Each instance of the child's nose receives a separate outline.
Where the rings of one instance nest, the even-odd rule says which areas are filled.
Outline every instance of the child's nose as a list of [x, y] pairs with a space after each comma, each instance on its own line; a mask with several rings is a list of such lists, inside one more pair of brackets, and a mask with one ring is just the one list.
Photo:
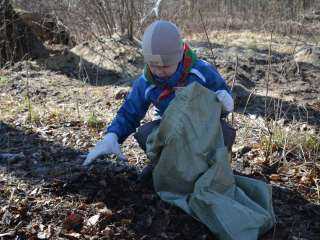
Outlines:
[[163, 69], [161, 68], [156, 68], [156, 74], [159, 75], [163, 74]]

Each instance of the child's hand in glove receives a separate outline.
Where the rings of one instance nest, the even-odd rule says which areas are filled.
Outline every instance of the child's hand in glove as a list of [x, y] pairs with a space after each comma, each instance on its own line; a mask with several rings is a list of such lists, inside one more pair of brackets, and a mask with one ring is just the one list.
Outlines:
[[94, 149], [90, 152], [85, 161], [82, 165], [86, 165], [90, 164], [95, 161], [99, 157], [111, 154], [116, 154], [119, 158], [120, 160], [124, 161], [128, 161], [128, 160], [123, 154], [121, 151], [120, 146], [118, 142], [118, 136], [114, 133], [108, 133], [104, 139], [97, 142]]

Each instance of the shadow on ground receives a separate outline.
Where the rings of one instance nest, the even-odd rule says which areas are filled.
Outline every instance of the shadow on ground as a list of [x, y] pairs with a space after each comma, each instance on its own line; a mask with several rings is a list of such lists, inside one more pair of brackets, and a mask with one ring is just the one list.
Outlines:
[[[10, 167], [7, 158], [1, 155], [1, 168], [2, 172], [1, 189], [1, 205], [5, 208], [10, 205], [11, 215], [4, 218], [6, 222], [1, 225], [1, 233], [7, 232], [11, 236], [18, 236], [22, 239], [27, 239], [33, 236], [38, 236], [41, 231], [25, 231], [26, 227], [32, 228], [34, 220], [41, 215], [42, 230], [52, 228], [50, 224], [54, 223], [55, 233], [61, 237], [67, 237], [71, 228], [76, 233], [87, 235], [97, 234], [102, 237], [109, 228], [108, 237], [131, 239], [144, 237], [145, 239], [156, 237], [170, 236], [175, 239], [216, 239], [207, 228], [180, 210], [161, 201], [154, 191], [152, 183], [140, 183], [137, 178], [139, 170], [135, 164], [124, 165], [117, 163], [114, 156], [100, 161], [88, 167], [81, 166], [86, 152], [81, 152], [71, 147], [64, 147], [41, 137], [27, 129], [18, 129], [5, 123], [1, 122], [0, 135], [0, 153], [21, 154], [10, 157]], [[277, 222], [274, 239], [288, 239], [293, 236], [302, 236], [314, 240], [319, 233], [319, 206], [311, 202], [305, 197], [307, 193], [288, 187], [284, 181], [281, 186], [273, 186], [273, 203]], [[66, 224], [65, 219], [73, 217], [73, 214], [80, 214], [82, 221]], [[93, 216], [100, 216], [96, 224], [92, 226], [83, 220]], [[271, 231], [260, 239], [268, 239], [273, 238], [273, 231]], [[256, 178], [255, 174], [251, 174], [247, 177]], [[15, 208], [18, 215], [13, 218]], [[9, 229], [20, 229], [11, 233]], [[22, 221], [24, 227], [17, 227]], [[70, 123], [76, 128], [78, 123]], [[9, 166], [10, 177], [6, 173]], [[267, 174], [264, 181], [269, 182]], [[1, 213], [3, 217], [6, 211]], [[7, 181], [9, 177], [9, 185]]]

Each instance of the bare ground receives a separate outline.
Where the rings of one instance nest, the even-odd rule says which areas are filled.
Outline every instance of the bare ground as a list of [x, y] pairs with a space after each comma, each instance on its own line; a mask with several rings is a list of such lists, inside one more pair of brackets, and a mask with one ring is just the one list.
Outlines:
[[[146, 164], [147, 158], [131, 135], [122, 145], [123, 152], [129, 159], [129, 165], [118, 163], [114, 155], [100, 160], [87, 168], [81, 165], [87, 154], [106, 133], [105, 129], [111, 122], [126, 96], [130, 91], [134, 79], [141, 74], [143, 65], [139, 39], [132, 43], [118, 35], [111, 38], [102, 38], [92, 43], [84, 43], [70, 50], [54, 46], [48, 46], [53, 53], [49, 59], [17, 63], [12, 67], [2, 70], [1, 79], [0, 165], [1, 169], [0, 182], [1, 205], [0, 214], [0, 236], [6, 239], [187, 239], [216, 239], [207, 228], [180, 210], [165, 203], [155, 194], [152, 183], [140, 183], [137, 178], [138, 173]], [[277, 221], [276, 227], [260, 239], [319, 239], [319, 182], [320, 176], [319, 157], [319, 146], [305, 145], [292, 135], [311, 136], [319, 140], [320, 106], [319, 92], [320, 78], [319, 48], [313, 45], [299, 44], [294, 55], [290, 54], [296, 42], [286, 43], [289, 47], [283, 50], [284, 40], [275, 38], [278, 48], [272, 52], [270, 69], [268, 77], [268, 52], [264, 49], [235, 46], [213, 45], [218, 69], [231, 89], [235, 78], [233, 91], [236, 104], [233, 121], [238, 133], [232, 156], [234, 173], [261, 180], [273, 184], [273, 204]], [[275, 127], [283, 129], [283, 135], [272, 146], [272, 153], [266, 157], [264, 137], [269, 132], [265, 120], [265, 112], [270, 123], [276, 123]], [[199, 57], [214, 64], [208, 43], [199, 41], [195, 42], [190, 41], [189, 46], [196, 51]], [[152, 120], [151, 110], [142, 123]]]

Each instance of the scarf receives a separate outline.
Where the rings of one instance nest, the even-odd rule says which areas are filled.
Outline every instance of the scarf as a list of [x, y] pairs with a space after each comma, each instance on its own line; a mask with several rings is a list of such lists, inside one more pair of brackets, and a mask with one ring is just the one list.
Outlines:
[[145, 65], [144, 70], [144, 75], [147, 80], [147, 82], [156, 86], [164, 90], [153, 104], [151, 108], [157, 104], [160, 101], [169, 97], [171, 93], [174, 93], [177, 89], [177, 87], [182, 87], [185, 85], [186, 79], [192, 68], [197, 59], [195, 52], [190, 49], [187, 45], [187, 44], [183, 43], [184, 52], [183, 55], [183, 62], [184, 70], [181, 78], [176, 86], [172, 87], [166, 87], [157, 82], [153, 77], [151, 73], [150, 68], [148, 64]]

